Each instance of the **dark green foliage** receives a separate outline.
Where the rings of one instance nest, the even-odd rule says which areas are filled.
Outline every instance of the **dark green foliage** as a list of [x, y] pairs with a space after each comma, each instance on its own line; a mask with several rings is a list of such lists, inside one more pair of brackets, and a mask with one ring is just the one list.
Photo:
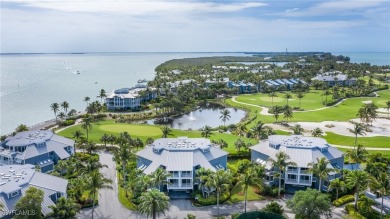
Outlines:
[[266, 205], [266, 207], [262, 209], [263, 211], [272, 213], [276, 214], [283, 215], [284, 210], [282, 206], [276, 202], [274, 201], [270, 202], [270, 203]]
[[353, 195], [347, 195], [343, 196], [332, 202], [333, 205], [337, 207], [338, 207], [347, 203], [354, 201], [355, 199]]

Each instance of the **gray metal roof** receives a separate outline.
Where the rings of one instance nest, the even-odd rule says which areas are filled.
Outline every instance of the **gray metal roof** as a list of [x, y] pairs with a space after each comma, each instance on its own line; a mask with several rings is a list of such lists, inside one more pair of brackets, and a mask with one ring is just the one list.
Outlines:
[[[343, 74], [339, 71], [334, 71], [336, 72], [327, 72], [323, 74], [320, 74], [313, 78], [313, 80], [326, 81], [343, 81], [348, 80], [348, 76], [349, 75]], [[354, 78], [350, 78], [349, 80], [357, 80]]]
[[149, 174], [155, 171], [159, 166], [165, 166], [168, 171], [179, 171], [192, 170], [195, 166], [199, 165], [202, 167], [213, 170], [216, 170], [209, 162], [213, 160], [227, 155], [228, 153], [212, 145], [209, 139], [201, 138], [188, 138], [181, 137], [177, 138], [163, 138], [155, 140], [153, 144], [138, 152], [137, 151], [137, 156], [148, 160], [152, 163], [146, 167], [143, 171], [145, 174]]
[[20, 132], [18, 133], [14, 136], [7, 137], [5, 141], [7, 146], [25, 146], [33, 144], [37, 144], [45, 142], [49, 140], [50, 140], [53, 135], [53, 132], [48, 130], [44, 130], [46, 131], [30, 131]]
[[308, 137], [297, 135], [293, 135], [289, 136], [285, 135], [272, 135], [268, 137], [268, 139], [270, 144], [283, 146], [285, 147], [289, 147], [310, 148], [326, 148], [329, 146], [325, 139], [313, 137]]
[[[291, 145], [290, 143], [284, 145], [282, 141], [291, 136], [272, 135], [268, 140], [263, 141], [256, 145], [249, 148], [264, 155], [266, 155], [267, 159], [270, 158], [275, 159], [275, 154], [281, 151], [289, 155], [291, 161], [295, 162], [299, 167], [307, 167], [307, 164], [311, 162], [316, 162], [317, 158], [320, 159], [324, 157], [329, 160], [332, 160], [343, 156], [343, 153], [335, 148], [326, 143], [325, 139], [310, 137], [301, 137], [306, 138], [312, 142], [325, 142], [324, 146], [320, 147], [304, 146], [300, 146], [301, 141], [297, 141], [298, 146]], [[256, 160], [256, 157], [252, 157], [252, 160]]]

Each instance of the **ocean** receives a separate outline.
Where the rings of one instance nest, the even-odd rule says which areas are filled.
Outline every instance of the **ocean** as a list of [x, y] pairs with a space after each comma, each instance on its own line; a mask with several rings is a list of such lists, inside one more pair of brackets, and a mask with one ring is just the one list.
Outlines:
[[[11, 133], [20, 123], [29, 126], [54, 118], [54, 114], [50, 109], [50, 105], [55, 102], [60, 103], [66, 100], [70, 105], [70, 109], [85, 110], [86, 104], [82, 99], [87, 95], [93, 100], [99, 100], [95, 97], [102, 88], [108, 92], [118, 88], [134, 86], [139, 79], [152, 80], [155, 74], [154, 68], [163, 62], [173, 59], [196, 57], [225, 56], [243, 56], [243, 53], [90, 53], [86, 54], [53, 54], [1, 55], [0, 71], [1, 75], [0, 92], [0, 135]], [[351, 62], [368, 62], [379, 65], [390, 65], [390, 53], [341, 53], [351, 57]]]

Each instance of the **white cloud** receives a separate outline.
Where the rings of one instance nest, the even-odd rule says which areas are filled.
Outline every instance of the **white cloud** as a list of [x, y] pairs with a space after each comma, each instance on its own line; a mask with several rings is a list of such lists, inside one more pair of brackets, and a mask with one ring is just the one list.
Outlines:
[[239, 11], [244, 9], [264, 6], [268, 4], [257, 2], [227, 3], [197, 2], [175, 1], [161, 1], [139, 0], [134, 1], [124, 0], [118, 0], [114, 1], [106, 0], [75, 0], [71, 1], [65, 0], [59, 0], [55, 1], [51, 0], [41, 0], [37, 1], [33, 0], [9, 0], [6, 2], [20, 3], [31, 7], [56, 10], [70, 12], [75, 12], [120, 13], [125, 13], [129, 15], [141, 15], [166, 12], [167, 13], [203, 12], [230, 12]]
[[298, 11], [300, 9], [298, 8], [294, 8], [290, 9], [287, 9], [285, 12], [289, 13], [290, 12]]

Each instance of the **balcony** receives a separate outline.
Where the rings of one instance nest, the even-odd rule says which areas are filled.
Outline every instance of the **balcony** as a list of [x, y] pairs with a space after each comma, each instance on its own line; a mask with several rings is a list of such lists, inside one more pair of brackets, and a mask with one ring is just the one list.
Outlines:
[[181, 173], [181, 177], [191, 177], [192, 179], [192, 173]]
[[288, 168], [287, 173], [292, 173], [297, 174], [298, 173], [298, 169], [289, 169]]
[[296, 179], [287, 179], [286, 178], [285, 183], [298, 183], [298, 180]]
[[307, 184], [311, 185], [312, 183], [312, 181], [310, 180], [300, 180], [299, 183], [302, 184]]
[[191, 187], [191, 189], [193, 185], [191, 184], [193, 183], [183, 183], [182, 182], [181, 187]]
[[178, 178], [179, 177], [179, 173], [170, 173], [171, 175], [171, 176], [167, 178]]
[[171, 184], [169, 184], [168, 183], [167, 188], [179, 188], [179, 183], [175, 183]]

